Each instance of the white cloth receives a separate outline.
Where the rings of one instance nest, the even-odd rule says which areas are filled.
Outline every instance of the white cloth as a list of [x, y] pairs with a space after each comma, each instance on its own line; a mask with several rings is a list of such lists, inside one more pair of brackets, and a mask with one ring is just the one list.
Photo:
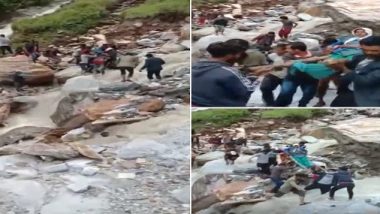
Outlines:
[[0, 47], [9, 46], [10, 46], [10, 40], [9, 39], [4, 37], [0, 37]]
[[257, 163], [264, 164], [270, 163], [269, 162], [270, 152], [266, 154], [262, 153], [259, 153], [257, 156]]
[[[268, 55], [269, 59], [271, 59], [273, 61], [273, 65], [276, 66], [276, 65], [280, 65], [284, 64], [285, 61], [284, 61], [283, 57], [279, 56], [277, 53], [273, 53]], [[287, 69], [285, 68], [284, 68], [280, 70], [275, 70], [269, 73], [281, 79], [284, 79], [286, 77], [287, 73]]]

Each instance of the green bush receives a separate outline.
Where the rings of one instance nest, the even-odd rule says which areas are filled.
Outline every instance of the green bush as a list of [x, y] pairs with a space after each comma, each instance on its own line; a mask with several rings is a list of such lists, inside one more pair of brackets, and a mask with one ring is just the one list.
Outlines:
[[127, 10], [123, 12], [123, 17], [128, 19], [141, 18], [156, 17], [154, 16], [165, 14], [165, 15], [176, 14], [183, 14], [188, 15], [190, 12], [190, 0], [146, 0], [145, 3], [135, 7], [128, 9]]
[[12, 27], [16, 34], [28, 35], [31, 34], [37, 34], [42, 37], [46, 36], [43, 34], [48, 34], [57, 33], [58, 31], [62, 31], [69, 35], [74, 34], [78, 34], [85, 33], [89, 28], [95, 27], [102, 18], [106, 17], [107, 13], [107, 7], [112, 5], [115, 0], [76, 0], [75, 2], [69, 5], [63, 7], [63, 8], [52, 14], [47, 15], [35, 18], [27, 19], [22, 19], [15, 22]]
[[248, 110], [244, 109], [213, 109], [211, 110], [206, 110], [196, 111], [192, 113], [192, 126], [197, 130], [199, 130], [209, 125], [216, 128], [225, 127], [229, 126], [244, 119], [245, 118], [249, 117], [251, 114]]
[[325, 110], [315, 109], [275, 109], [271, 110], [264, 110], [262, 113], [262, 118], [265, 119], [280, 119], [299, 120], [306, 120], [315, 117], [322, 116], [327, 114], [329, 113]]

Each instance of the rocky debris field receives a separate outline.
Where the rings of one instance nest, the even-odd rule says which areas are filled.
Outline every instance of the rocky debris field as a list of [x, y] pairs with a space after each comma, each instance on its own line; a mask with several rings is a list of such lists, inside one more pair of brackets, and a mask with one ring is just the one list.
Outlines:
[[[189, 98], [190, 78], [189, 25], [182, 19], [173, 24], [165, 21], [136, 20], [128, 22], [116, 18], [116, 13], [128, 6], [128, 1], [124, 1], [123, 6], [105, 23], [76, 38], [58, 37], [54, 43], [62, 53], [60, 63], [42, 56], [36, 65], [22, 57], [0, 58], [0, 81], [0, 213], [9, 214], [71, 214], [80, 213], [103, 214], [139, 213], [190, 213], [189, 163], [190, 131]], [[121, 82], [120, 70], [107, 69], [105, 75], [83, 75], [79, 66], [71, 64], [72, 54], [82, 44], [100, 44], [106, 42], [117, 44], [120, 52], [131, 51], [137, 53], [140, 59], [140, 64], [130, 82]], [[160, 81], [148, 81], [145, 72], [141, 73], [137, 72], [142, 65], [147, 53], [151, 53], [167, 61], [160, 75], [164, 78]], [[26, 78], [27, 86], [18, 92], [10, 83], [15, 70], [20, 70]]]
[[[377, 192], [375, 183], [379, 181], [379, 156], [377, 152], [380, 148], [380, 144], [378, 131], [380, 130], [379, 121], [380, 112], [376, 110], [355, 110], [330, 110], [327, 115], [303, 121], [282, 119], [263, 119], [257, 116], [251, 117], [223, 129], [231, 130], [244, 128], [248, 142], [247, 147], [243, 147], [241, 156], [235, 161], [235, 165], [226, 165], [224, 159], [224, 152], [222, 147], [212, 152], [212, 145], [207, 142], [211, 136], [217, 136], [223, 134], [222, 129], [210, 127], [204, 129], [199, 132], [202, 146], [201, 150], [193, 149], [192, 192], [193, 213], [252, 213], [256, 212], [291, 213], [319, 212], [330, 213], [339, 213], [339, 207], [360, 211], [365, 209], [365, 213], [377, 213], [380, 209], [378, 205], [379, 196]], [[309, 205], [297, 207], [297, 197], [291, 194], [280, 198], [269, 199], [265, 191], [270, 190], [272, 186], [271, 182], [257, 175], [257, 169], [255, 159], [250, 160], [259, 150], [264, 143], [269, 143], [272, 148], [281, 148], [289, 144], [296, 144], [302, 140], [307, 141], [306, 145], [310, 160], [315, 164], [333, 169], [343, 165], [350, 166], [353, 172], [357, 190], [355, 191], [357, 195], [353, 203], [346, 203], [345, 198], [345, 191], [339, 192], [339, 199], [335, 202], [328, 202], [327, 198], [316, 190], [307, 192], [307, 200], [313, 202]], [[293, 166], [288, 173], [292, 174], [301, 168]]]

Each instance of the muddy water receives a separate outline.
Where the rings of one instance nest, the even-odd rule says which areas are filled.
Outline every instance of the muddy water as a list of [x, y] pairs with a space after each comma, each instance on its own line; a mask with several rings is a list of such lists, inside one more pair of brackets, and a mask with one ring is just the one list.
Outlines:
[[32, 7], [25, 9], [19, 10], [16, 12], [20, 14], [20, 15], [4, 21], [0, 20], [0, 34], [4, 34], [7, 36], [11, 36], [13, 33], [12, 27], [12, 23], [16, 20], [20, 18], [25, 18], [30, 17], [28, 18], [33, 18], [53, 13], [57, 11], [59, 9], [64, 5], [69, 3], [73, 1], [71, 0], [56, 0], [51, 4], [47, 6], [39, 7]]

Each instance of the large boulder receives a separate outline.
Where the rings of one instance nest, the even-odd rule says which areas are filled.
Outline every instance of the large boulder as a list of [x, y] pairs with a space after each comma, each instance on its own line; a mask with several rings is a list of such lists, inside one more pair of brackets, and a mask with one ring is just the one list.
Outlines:
[[56, 73], [55, 76], [59, 84], [61, 84], [65, 83], [68, 79], [82, 75], [81, 74], [81, 68], [78, 66], [72, 66]]
[[337, 28], [341, 30], [345, 30], [349, 32], [353, 29], [359, 27], [368, 27], [373, 29], [375, 34], [380, 34], [380, 16], [377, 15], [380, 10], [380, 2], [372, 0], [363, 0], [359, 1], [355, 0], [335, 0], [335, 1], [327, 3], [323, 10], [327, 12], [329, 16], [334, 19], [334, 23]]
[[78, 94], [65, 97], [60, 101], [57, 107], [55, 112], [50, 116], [51, 120], [58, 126], [60, 127], [64, 126], [71, 120], [82, 112], [83, 108], [93, 103], [94, 103], [93, 99], [89, 97], [87, 93], [82, 93], [84, 94]]
[[0, 58], [0, 83], [13, 84], [13, 76], [15, 72], [21, 72], [21, 74], [25, 79], [26, 84], [31, 85], [44, 85], [53, 83], [54, 77], [54, 72], [50, 68], [43, 65], [37, 63], [33, 63], [28, 57], [24, 56], [15, 56], [17, 57], [12, 57]]
[[62, 91], [68, 94], [85, 92], [89, 92], [98, 91], [99, 88], [101, 84], [100, 81], [96, 80], [93, 76], [79, 76], [70, 79], [66, 81], [62, 88]]

